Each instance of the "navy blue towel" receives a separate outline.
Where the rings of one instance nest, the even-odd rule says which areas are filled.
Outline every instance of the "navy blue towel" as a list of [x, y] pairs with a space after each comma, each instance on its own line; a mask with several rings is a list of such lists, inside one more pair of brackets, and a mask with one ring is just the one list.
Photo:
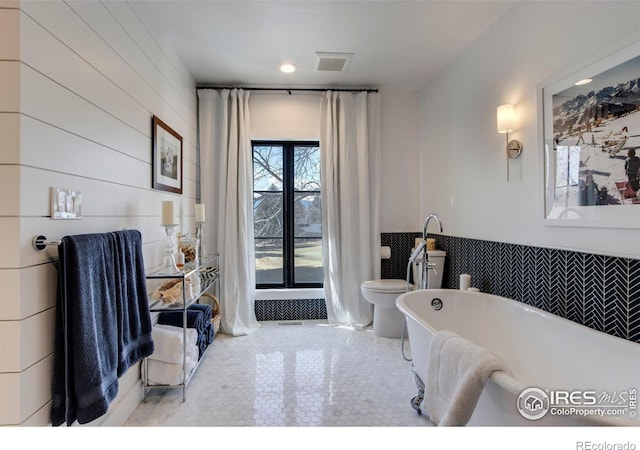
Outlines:
[[207, 323], [211, 321], [212, 317], [212, 308], [210, 305], [204, 304], [196, 303], [191, 305], [188, 309], [202, 311], [204, 315], [204, 319], [205, 323]]
[[205, 328], [204, 334], [206, 339], [206, 346], [210, 345], [213, 341], [215, 336], [215, 331], [212, 323], [210, 321]]
[[204, 317], [205, 325], [203, 330], [199, 338], [200, 358], [201, 358], [206, 348], [213, 342], [214, 338], [214, 328], [211, 322], [212, 316], [212, 308], [210, 305], [197, 303], [190, 306], [189, 309], [202, 311]]
[[[143, 264], [139, 258], [141, 245], [139, 233], [123, 234], [105, 233], [68, 236], [63, 238], [59, 247], [59, 265], [54, 348], [54, 367], [52, 377], [52, 398], [51, 421], [54, 426], [65, 424], [70, 425], [76, 420], [82, 424], [93, 421], [107, 412], [110, 404], [118, 392], [118, 380], [121, 370], [153, 352], [146, 285], [139, 282], [144, 276]], [[118, 243], [118, 237], [123, 237], [128, 243]], [[130, 274], [124, 277], [123, 271]]]
[[[197, 333], [197, 344], [199, 351], [199, 360], [207, 348], [214, 340], [215, 330], [211, 322], [212, 314], [212, 310], [211, 306], [204, 304], [193, 304], [187, 308], [187, 327], [196, 329]], [[168, 311], [160, 313], [158, 319], [158, 323], [182, 327], [183, 323], [182, 311]]]
[[118, 346], [119, 350], [118, 371], [118, 377], [122, 375], [133, 365], [153, 353], [152, 326], [148, 303], [145, 274], [141, 242], [141, 233], [137, 230], [124, 230], [111, 233], [115, 240], [117, 257], [114, 269], [116, 276], [116, 285], [118, 298], [122, 300], [117, 302], [118, 308]]
[[[183, 326], [183, 310], [176, 310], [174, 311], [163, 311], [158, 316], [158, 324], [170, 325], [179, 327]], [[201, 311], [187, 309], [187, 327], [196, 329], [197, 333], [199, 334], [203, 332], [205, 327], [204, 317]]]
[[80, 423], [86, 423], [106, 413], [110, 403], [118, 393], [118, 342], [115, 327], [118, 322], [115, 298], [114, 253], [113, 237], [103, 234], [91, 234], [63, 238], [59, 248], [59, 274], [54, 351], [54, 370], [52, 380], [52, 402], [51, 421], [54, 426], [66, 423], [70, 426], [77, 418]]

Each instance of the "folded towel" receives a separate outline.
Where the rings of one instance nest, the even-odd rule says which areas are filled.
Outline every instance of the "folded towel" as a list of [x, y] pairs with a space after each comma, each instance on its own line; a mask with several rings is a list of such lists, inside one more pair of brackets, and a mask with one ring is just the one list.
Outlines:
[[497, 370], [505, 370], [502, 360], [492, 352], [480, 346], [449, 331], [440, 331], [434, 335], [429, 354], [425, 397], [424, 404], [429, 413], [432, 420], [440, 426], [459, 426], [467, 424], [473, 412], [484, 387], [491, 373]]
[[211, 344], [213, 342], [215, 335], [215, 330], [212, 322], [208, 322], [208, 323], [205, 328], [204, 334], [206, 338], [206, 342], [207, 346]]
[[[196, 329], [198, 335], [196, 344], [199, 349], [198, 360], [202, 357], [207, 347], [213, 340], [213, 328], [210, 320], [205, 322], [206, 312], [197, 307], [193, 308], [196, 304], [187, 308], [187, 327]], [[163, 324], [181, 327], [183, 323], [183, 311], [163, 311], [158, 318], [158, 323]]]
[[[160, 329], [165, 330], [171, 332], [177, 332], [181, 337], [183, 334], [183, 329], [181, 326], [177, 326], [162, 324], [156, 324], [153, 329]], [[194, 328], [187, 328], [187, 346], [196, 346], [197, 340], [197, 330]]]
[[[154, 353], [148, 358], [168, 363], [183, 363], [184, 347], [183, 343], [184, 339], [184, 333], [183, 328], [169, 325], [157, 325], [153, 327], [152, 335], [155, 348]], [[186, 341], [187, 353], [196, 347], [198, 334], [196, 330], [192, 328], [186, 328]]]
[[210, 321], [205, 327], [204, 331], [198, 335], [197, 345], [199, 352], [198, 359], [201, 359], [205, 352], [208, 346], [213, 342], [215, 333], [214, 330], [213, 325]]
[[[184, 379], [183, 364], [168, 363], [152, 359], [147, 359], [148, 381], [149, 385], [177, 385], [182, 384]], [[186, 365], [187, 369], [186, 373], [188, 377], [197, 363], [197, 347], [189, 347], [190, 350], [187, 355], [187, 361]]]
[[[180, 327], [183, 327], [183, 310], [177, 310], [175, 311], [163, 311], [158, 316], [158, 324], [169, 325]], [[206, 325], [202, 311], [187, 309], [186, 313], [187, 317], [187, 328], [194, 328], [199, 334], [203, 332]]]
[[195, 303], [191, 305], [190, 305], [188, 309], [201, 311], [204, 315], [204, 321], [207, 323], [211, 321], [212, 315], [212, 308], [211, 306], [206, 304]]
[[205, 326], [199, 338], [200, 359], [208, 346], [212, 343], [214, 339], [215, 331], [211, 322], [212, 316], [212, 306], [205, 304], [194, 304], [189, 307], [190, 309], [202, 311], [204, 318], [205, 322]]

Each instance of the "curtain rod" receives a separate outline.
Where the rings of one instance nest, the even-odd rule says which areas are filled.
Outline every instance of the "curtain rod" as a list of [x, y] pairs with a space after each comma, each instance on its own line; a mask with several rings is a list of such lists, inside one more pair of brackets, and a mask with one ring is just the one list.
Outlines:
[[355, 92], [360, 92], [377, 93], [379, 89], [365, 88], [361, 88], [357, 89], [351, 88], [272, 88], [250, 87], [244, 87], [208, 86], [200, 86], [195, 88], [198, 90], [205, 89], [223, 90], [221, 89], [239, 89], [257, 91], [284, 91], [289, 93], [290, 95], [292, 91], [323, 92], [328, 91]]

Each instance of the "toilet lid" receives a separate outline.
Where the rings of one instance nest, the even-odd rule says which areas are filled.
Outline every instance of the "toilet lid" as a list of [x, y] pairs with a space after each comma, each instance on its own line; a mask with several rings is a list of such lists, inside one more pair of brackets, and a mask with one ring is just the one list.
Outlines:
[[362, 288], [372, 291], [384, 293], [404, 293], [406, 290], [406, 281], [399, 279], [381, 279], [379, 280], [374, 280], [366, 281], [362, 283]]

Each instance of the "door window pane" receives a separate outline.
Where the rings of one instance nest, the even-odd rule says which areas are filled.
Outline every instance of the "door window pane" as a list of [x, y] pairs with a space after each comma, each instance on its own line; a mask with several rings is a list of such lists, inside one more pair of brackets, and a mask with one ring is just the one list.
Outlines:
[[253, 146], [254, 191], [282, 191], [284, 175], [283, 166], [283, 146], [273, 145]]
[[322, 251], [322, 243], [321, 239], [295, 239], [294, 260], [294, 265], [295, 279], [297, 283], [323, 283]]
[[271, 237], [276, 237], [281, 238], [283, 235], [283, 197], [282, 193], [261, 192], [254, 192], [254, 233], [256, 238]]
[[255, 249], [256, 263], [256, 283], [263, 284], [282, 284], [284, 279], [283, 274], [283, 239], [256, 239]]
[[322, 232], [321, 226], [322, 220], [321, 196], [320, 193], [296, 193], [294, 196], [294, 214], [295, 220], [294, 237], [322, 237]]
[[308, 146], [296, 145], [294, 149], [294, 189], [297, 191], [320, 191], [320, 151], [318, 146]]

